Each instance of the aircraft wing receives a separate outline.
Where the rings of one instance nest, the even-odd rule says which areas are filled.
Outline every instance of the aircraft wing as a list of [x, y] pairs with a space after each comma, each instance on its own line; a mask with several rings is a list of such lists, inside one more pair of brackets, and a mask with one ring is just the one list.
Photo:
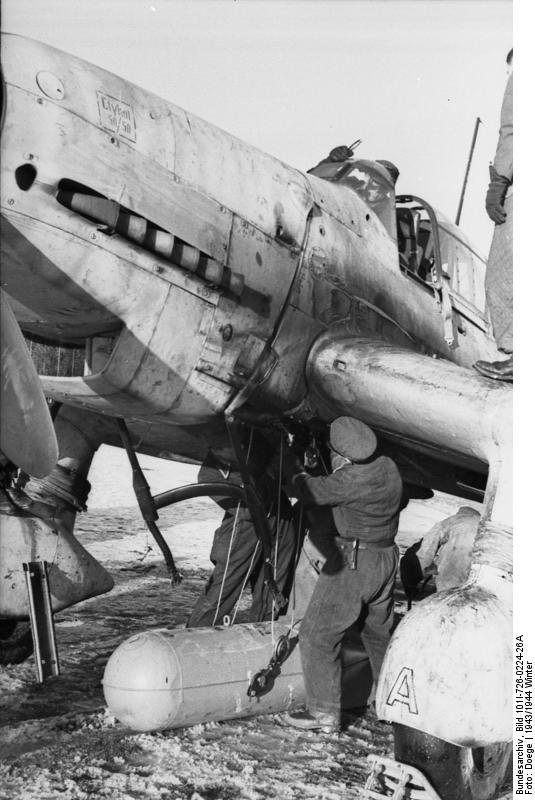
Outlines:
[[317, 339], [308, 357], [306, 372], [311, 407], [322, 417], [332, 419], [339, 415], [351, 415], [366, 422], [389, 441], [419, 454], [484, 473], [495, 458], [497, 448], [508, 438], [512, 417], [512, 386], [489, 381], [479, 376], [476, 372], [442, 359], [434, 358], [380, 340], [326, 332]]

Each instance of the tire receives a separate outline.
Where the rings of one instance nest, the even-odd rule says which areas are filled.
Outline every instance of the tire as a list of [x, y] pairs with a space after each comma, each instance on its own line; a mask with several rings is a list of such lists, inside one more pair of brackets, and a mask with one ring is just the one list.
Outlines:
[[507, 781], [512, 780], [512, 742], [497, 744], [479, 748], [469, 748], [459, 747], [417, 730], [398, 724], [394, 724], [395, 758], [399, 761], [418, 768], [428, 779], [442, 800], [492, 800]]
[[27, 659], [32, 653], [34, 648], [30, 624], [27, 622], [20, 622], [9, 620], [0, 620], [0, 665], [20, 663]]

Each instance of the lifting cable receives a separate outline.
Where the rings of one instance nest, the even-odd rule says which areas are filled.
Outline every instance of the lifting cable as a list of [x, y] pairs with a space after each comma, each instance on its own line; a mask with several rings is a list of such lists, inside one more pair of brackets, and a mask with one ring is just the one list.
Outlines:
[[[236, 530], [241, 509], [241, 501], [239, 501], [236, 509], [232, 531], [228, 549], [226, 562], [213, 621], [212, 625], [215, 625], [219, 612], [221, 606], [222, 598], [230, 562], [230, 558]], [[258, 541], [252, 556], [250, 565], [244, 581], [238, 598], [234, 606], [231, 624], [233, 624], [236, 616], [238, 606], [240, 601], [247, 581], [251, 572], [258, 545]], [[246, 459], [246, 463], [249, 462], [252, 446], [253, 432], [251, 429], [250, 433]]]
[[234, 606], [232, 619], [230, 624], [234, 624], [241, 599], [246, 586], [249, 580], [256, 558], [260, 546], [260, 542], [258, 538], [255, 544], [255, 548], [251, 557], [248, 569], [241, 588], [240, 593]]
[[[260, 540], [257, 538], [254, 550], [251, 556], [249, 566], [241, 587], [239, 595], [234, 605], [232, 618], [230, 621], [230, 625], [234, 624], [240, 603], [244, 592], [255, 564], [260, 545]], [[246, 461], [249, 462], [252, 445], [253, 435], [254, 433], [251, 429]], [[279, 515], [277, 518], [277, 537], [278, 535]], [[224, 582], [226, 574], [226, 570], [222, 581]], [[272, 609], [272, 617], [274, 616], [274, 612]], [[214, 617], [214, 624], [217, 617]], [[280, 508], [280, 499], [279, 501], [279, 510]], [[267, 515], [269, 518], [269, 510]], [[227, 557], [227, 565], [228, 563], [228, 555]]]
[[276, 532], [274, 546], [274, 577], [277, 578], [279, 540], [280, 534], [281, 510], [282, 488], [283, 447], [284, 446], [283, 433], [281, 430], [280, 435], [279, 458], [277, 498]]
[[261, 543], [263, 551], [263, 560], [267, 584], [272, 594], [276, 609], [280, 610], [286, 604], [286, 600], [278, 587], [274, 577], [271, 558], [272, 538], [261, 500], [243, 455], [242, 447], [237, 434], [235, 418], [229, 413], [226, 417], [227, 427], [237, 463], [242, 476], [244, 492], [253, 523], [255, 531]]
[[[281, 528], [281, 511], [283, 454], [284, 441], [283, 432], [281, 429], [279, 441], [279, 464], [278, 475], [277, 498], [277, 504], [276, 527], [274, 546], [274, 579], [277, 580], [278, 559], [279, 543]], [[272, 599], [271, 610], [271, 628], [272, 642], [275, 643], [274, 625], [276, 612], [279, 610], [276, 606], [275, 601]]]
[[220, 609], [229, 566], [230, 562], [230, 558], [234, 541], [237, 525], [241, 507], [241, 501], [239, 501], [235, 511], [233, 526], [229, 543], [225, 566], [220, 588], [212, 625], [215, 626]]
[[[276, 580], [276, 576], [278, 561], [278, 550], [280, 534], [281, 520], [282, 476], [282, 457], [283, 435], [281, 430], [281, 448], [279, 462], [279, 467], [276, 524], [276, 529], [274, 547], [274, 577]], [[250, 560], [249, 566], [241, 587], [240, 593], [234, 605], [232, 618], [229, 624], [234, 624], [239, 606], [241, 600], [246, 587], [255, 564], [261, 540], [257, 540], [255, 547]], [[237, 518], [236, 517], [227, 556], [227, 561], [224, 574], [213, 624], [215, 624], [219, 610], [224, 584], [226, 578], [231, 549], [233, 541]], [[272, 639], [274, 643], [274, 625], [275, 615], [278, 609], [274, 600], [272, 600], [271, 618], [272, 626]], [[246, 463], [248, 464], [251, 452], [254, 432], [251, 429], [246, 459]], [[272, 504], [266, 518], [269, 518], [273, 505]]]
[[[295, 576], [299, 559], [300, 553], [304, 519], [304, 508], [300, 503], [296, 535], [296, 543], [294, 556], [293, 573], [294, 587], [290, 625], [287, 632], [279, 637], [275, 643], [275, 627], [274, 627], [276, 608], [273, 602], [272, 607], [271, 628], [272, 640], [274, 647], [273, 652], [267, 667], [262, 669], [255, 673], [250, 681], [247, 691], [248, 697], [255, 697], [264, 694], [270, 690], [278, 674], [283, 663], [289, 656], [293, 649], [292, 636], [296, 627], [302, 620], [295, 620], [295, 607], [296, 603], [295, 590]], [[275, 564], [275, 576], [278, 560], [278, 545], [281, 497], [282, 493], [282, 473], [284, 438], [281, 430], [279, 473], [277, 529]], [[326, 466], [320, 454], [320, 457], [324, 470], [327, 475]]]

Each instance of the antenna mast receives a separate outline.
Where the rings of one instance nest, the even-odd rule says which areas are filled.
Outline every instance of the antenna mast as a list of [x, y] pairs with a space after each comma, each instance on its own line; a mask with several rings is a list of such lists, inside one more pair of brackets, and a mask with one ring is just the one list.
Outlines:
[[466, 169], [457, 212], [455, 220], [455, 224], [458, 225], [460, 220], [469, 173], [476, 141], [479, 127], [482, 120], [477, 116], [473, 135]]

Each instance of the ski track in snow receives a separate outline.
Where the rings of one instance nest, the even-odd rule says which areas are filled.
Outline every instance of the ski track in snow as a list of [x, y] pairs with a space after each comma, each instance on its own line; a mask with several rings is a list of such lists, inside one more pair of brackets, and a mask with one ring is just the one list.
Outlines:
[[[183, 625], [209, 573], [211, 539], [222, 513], [209, 499], [191, 501], [161, 511], [159, 524], [185, 577], [180, 587], [171, 587], [160, 552], [147, 533], [131, 491], [124, 453], [103, 447], [90, 474], [93, 490], [88, 512], [79, 516], [75, 532], [82, 543], [112, 574], [116, 583], [112, 592], [84, 602], [55, 615], [61, 675], [37, 685], [32, 657], [22, 664], [0, 667], [0, 799], [71, 800], [107, 799], [202, 800], [262, 800], [269, 797], [284, 800], [357, 800], [368, 773], [367, 757], [371, 754], [394, 755], [391, 727], [368, 715], [349, 717], [341, 737], [297, 731], [280, 726], [275, 716], [262, 716], [154, 733], [136, 733], [124, 727], [106, 710], [100, 681], [110, 654], [126, 637], [145, 629]], [[197, 468], [146, 458], [140, 461], [154, 493], [195, 480]], [[416, 505], [405, 530], [403, 520], [400, 535], [406, 545], [423, 535], [435, 521], [457, 509], [447, 497], [432, 506]]]

